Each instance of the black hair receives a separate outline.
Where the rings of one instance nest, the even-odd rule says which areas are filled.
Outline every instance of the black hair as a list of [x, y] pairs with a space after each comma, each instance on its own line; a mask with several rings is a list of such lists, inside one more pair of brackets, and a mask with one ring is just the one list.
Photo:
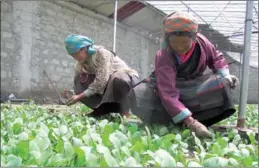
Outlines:
[[194, 32], [178, 31], [177, 32], [165, 33], [165, 38], [168, 43], [169, 41], [169, 37], [174, 36], [179, 36], [177, 37], [182, 36], [186, 36], [190, 38], [193, 38], [195, 41], [196, 35], [196, 33]]
[[181, 31], [177, 31], [177, 32], [166, 33], [166, 34], [168, 37], [173, 36], [187, 36], [191, 38], [195, 37], [196, 35], [196, 33], [192, 32]]

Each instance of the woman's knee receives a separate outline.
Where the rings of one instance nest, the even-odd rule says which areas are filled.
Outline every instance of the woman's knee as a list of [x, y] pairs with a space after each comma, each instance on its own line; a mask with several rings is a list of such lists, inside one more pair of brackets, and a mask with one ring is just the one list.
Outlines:
[[118, 89], [125, 88], [130, 88], [130, 80], [128, 74], [120, 72], [116, 72], [114, 75], [113, 79], [114, 87]]

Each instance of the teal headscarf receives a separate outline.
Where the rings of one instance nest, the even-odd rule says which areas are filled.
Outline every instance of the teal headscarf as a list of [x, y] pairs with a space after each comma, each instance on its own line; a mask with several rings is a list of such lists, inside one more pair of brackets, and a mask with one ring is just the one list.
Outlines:
[[81, 48], [88, 47], [88, 51], [87, 49], [88, 55], [92, 55], [96, 53], [96, 49], [94, 47], [93, 49], [93, 44], [94, 44], [92, 40], [86, 36], [74, 34], [70, 35], [65, 39], [65, 41], [66, 49], [69, 55], [71, 55], [79, 51]]

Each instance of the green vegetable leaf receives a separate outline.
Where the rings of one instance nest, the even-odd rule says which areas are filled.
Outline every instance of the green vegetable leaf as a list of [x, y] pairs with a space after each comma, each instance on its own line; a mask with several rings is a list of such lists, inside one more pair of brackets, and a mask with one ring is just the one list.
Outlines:
[[[246, 132], [250, 140], [242, 139], [237, 130], [238, 129], [229, 129], [225, 132], [221, 133], [215, 133], [213, 139], [199, 139], [191, 130], [177, 127], [173, 124], [166, 126], [153, 124], [149, 126], [138, 125], [135, 123], [126, 122], [118, 117], [117, 113], [115, 117], [101, 117], [98, 119], [82, 116], [79, 107], [88, 108], [81, 104], [63, 108], [52, 104], [50, 108], [55, 108], [58, 113], [52, 113], [44, 107], [41, 107], [32, 103], [20, 105], [15, 105], [9, 104], [1, 104], [1, 121], [0, 125], [1, 131], [1, 166], [20, 167], [80, 167], [116, 167], [120, 166], [133, 167], [219, 167], [258, 167], [258, 142], [256, 141], [254, 132]], [[257, 109], [258, 105], [251, 108], [249, 104], [248, 108], [249, 112], [247, 117], [248, 127], [258, 127], [258, 122], [253, 119], [258, 117]], [[236, 120], [236, 116], [234, 115], [220, 123], [220, 125], [231, 124]], [[67, 114], [71, 111], [75, 112], [73, 115]], [[79, 111], [79, 115], [75, 114]]]
[[176, 165], [178, 165], [176, 166], [180, 168], [181, 167], [185, 167], [183, 163], [179, 162], [178, 161]]
[[175, 136], [175, 140], [179, 142], [183, 139], [182, 138], [180, 134], [178, 134]]
[[63, 158], [65, 157], [61, 154], [60, 153], [56, 154], [51, 157], [51, 161], [50, 166], [52, 166], [59, 167], [64, 166], [65, 160]]
[[44, 167], [48, 165], [49, 163], [50, 165], [50, 157], [54, 155], [54, 154], [51, 148], [49, 148], [45, 150], [41, 153], [40, 159], [39, 157], [38, 163], [40, 166], [44, 166]]
[[102, 144], [102, 140], [100, 134], [92, 132], [89, 132], [89, 135], [93, 141], [99, 144]]
[[249, 157], [250, 155], [250, 154], [249, 150], [248, 150], [244, 148], [240, 150], [242, 151], [241, 152], [244, 157]]
[[110, 150], [106, 147], [102, 145], [97, 145], [96, 149], [98, 150], [96, 151], [102, 154], [109, 153], [110, 155]]
[[102, 128], [103, 128], [110, 122], [106, 119], [103, 120], [97, 124]]
[[80, 148], [83, 152], [84, 150], [85, 156], [88, 156], [89, 153], [90, 155], [92, 148], [93, 147], [85, 146], [81, 146]]
[[185, 129], [182, 134], [183, 139], [190, 137], [191, 133], [192, 132], [188, 129]]
[[238, 149], [236, 145], [232, 143], [230, 143], [228, 144], [230, 149], [232, 149], [232, 151], [237, 151]]
[[235, 166], [235, 167], [239, 165], [236, 159], [232, 158], [229, 158], [230, 167], [231, 166]]
[[212, 157], [207, 159], [203, 162], [203, 166], [208, 167], [224, 167], [228, 166], [228, 162], [230, 162], [226, 159], [221, 157]]
[[99, 167], [100, 166], [99, 161], [99, 156], [98, 158], [95, 154], [91, 153], [88, 153], [90, 154], [86, 155], [86, 166], [89, 167]]
[[11, 154], [7, 156], [7, 164], [3, 165], [6, 167], [20, 167], [22, 164], [22, 159], [21, 158], [16, 156], [12, 154]]
[[110, 142], [112, 143], [115, 148], [119, 149], [121, 146], [121, 141], [114, 135], [116, 134], [111, 134], [109, 137]]
[[128, 157], [125, 161], [123, 165], [125, 167], [141, 167], [141, 165], [136, 162], [138, 161], [134, 160], [136, 159], [132, 157]]
[[64, 142], [64, 157], [67, 159], [71, 159], [73, 157], [74, 153], [74, 149], [71, 144], [70, 142]]
[[3, 167], [5, 165], [6, 159], [4, 155], [1, 155], [1, 159], [0, 157], [1, 161], [1, 165], [0, 166]]
[[201, 143], [200, 139], [196, 136], [194, 136], [194, 140], [196, 145], [200, 146], [201, 144]]
[[31, 152], [35, 151], [39, 152], [40, 150], [40, 148], [39, 148], [37, 143], [36, 140], [33, 140], [29, 142], [29, 149]]
[[129, 125], [128, 129], [130, 132], [132, 134], [136, 132], [137, 132], [138, 128], [138, 125], [134, 123], [133, 123]]
[[14, 134], [18, 134], [21, 133], [22, 129], [22, 125], [19, 123], [15, 123], [14, 125], [13, 123], [12, 130]]
[[115, 166], [116, 168], [118, 165], [118, 164], [116, 160], [111, 154], [110, 150], [106, 147], [102, 145], [97, 145], [97, 151], [102, 154], [103, 154], [105, 162], [106, 162], [108, 166], [113, 167]]
[[160, 149], [158, 150], [154, 153], [150, 151], [146, 152], [162, 167], [176, 167], [176, 162], [174, 158], [166, 151], [162, 149]]
[[242, 159], [243, 162], [246, 167], [251, 167], [253, 165], [253, 161], [251, 157], [246, 157]]
[[217, 139], [218, 144], [219, 144], [221, 149], [225, 148], [225, 146], [226, 148], [228, 144], [226, 140], [226, 139], [219, 137]]
[[169, 133], [169, 131], [167, 127], [164, 126], [160, 128], [159, 131], [159, 135], [164, 135], [168, 133]]
[[111, 152], [112, 156], [117, 160], [115, 161], [119, 161], [118, 162], [122, 160], [121, 156], [120, 149], [113, 149]]
[[217, 143], [214, 143], [212, 146], [212, 153], [217, 154], [215, 155], [221, 156], [223, 152], [222, 151], [223, 148]]
[[42, 137], [37, 135], [36, 139], [35, 137], [35, 143], [36, 141], [38, 148], [39, 146], [40, 151], [42, 152], [51, 146], [51, 143], [48, 137]]
[[68, 128], [64, 125], [63, 125], [58, 128], [53, 128], [54, 133], [58, 136], [62, 136], [66, 134], [67, 132], [68, 134]]
[[110, 140], [114, 147], [118, 149], [126, 143], [128, 142], [128, 140], [127, 136], [122, 133], [123, 132], [117, 131], [115, 132], [111, 134], [110, 133], [109, 140]]
[[198, 163], [193, 161], [191, 161], [189, 162], [187, 167], [201, 167], [203, 166]]
[[83, 150], [78, 147], [76, 147], [74, 148], [76, 156], [75, 157], [75, 166], [76, 166], [80, 167], [85, 165], [86, 164], [85, 153]]
[[128, 147], [124, 146], [121, 148], [121, 151], [125, 154], [127, 155], [125, 156], [129, 156], [127, 157], [131, 156], [130, 152]]
[[29, 139], [29, 137], [28, 133], [24, 132], [23, 132], [19, 134], [18, 137], [18, 138], [20, 141]]
[[55, 150], [59, 153], [63, 153], [64, 149], [64, 144], [63, 140], [59, 140], [56, 146], [55, 145]]
[[134, 146], [129, 150], [131, 151], [135, 151], [139, 153], [141, 153], [142, 152], [144, 148], [143, 149], [143, 144], [141, 142], [137, 141]]
[[237, 145], [238, 145], [241, 140], [241, 136], [238, 134], [234, 136], [233, 143]]
[[173, 134], [168, 134], [164, 136], [163, 136], [161, 140], [166, 143], [169, 142], [171, 142], [175, 137], [175, 135]]
[[248, 133], [248, 134], [250, 142], [252, 143], [250, 144], [254, 144], [252, 145], [256, 144], [255, 133], [251, 132]]
[[103, 132], [101, 136], [103, 144], [106, 146], [110, 146], [111, 144], [110, 140], [109, 139], [110, 134], [113, 132], [114, 132], [113, 125], [112, 124], [109, 124], [105, 125], [105, 126], [103, 130]]
[[87, 134], [85, 134], [82, 138], [85, 144], [88, 145], [91, 143], [91, 137]]
[[115, 158], [110, 154], [109, 153], [105, 153], [104, 156], [104, 158], [106, 162], [109, 167], [118, 167], [119, 166]]
[[27, 140], [23, 140], [25, 141], [20, 141], [16, 146], [16, 155], [25, 160], [27, 160], [29, 153], [29, 141]]
[[252, 163], [253, 168], [254, 167], [258, 167], [258, 161], [256, 161]]
[[78, 146], [79, 147], [84, 145], [82, 141], [79, 139], [75, 137], [72, 137], [73, 144], [74, 146]]

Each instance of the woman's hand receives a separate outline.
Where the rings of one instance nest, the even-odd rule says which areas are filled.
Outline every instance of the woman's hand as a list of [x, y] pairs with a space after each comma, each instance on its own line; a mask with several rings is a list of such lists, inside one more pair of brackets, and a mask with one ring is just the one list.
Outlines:
[[84, 95], [86, 94], [82, 93], [78, 95], [74, 95], [69, 99], [68, 100], [66, 104], [69, 106], [74, 104], [78, 102], [84, 98], [86, 96]]
[[224, 78], [226, 79], [232, 89], [234, 89], [239, 85], [239, 81], [238, 78], [232, 75], [226, 75]]

